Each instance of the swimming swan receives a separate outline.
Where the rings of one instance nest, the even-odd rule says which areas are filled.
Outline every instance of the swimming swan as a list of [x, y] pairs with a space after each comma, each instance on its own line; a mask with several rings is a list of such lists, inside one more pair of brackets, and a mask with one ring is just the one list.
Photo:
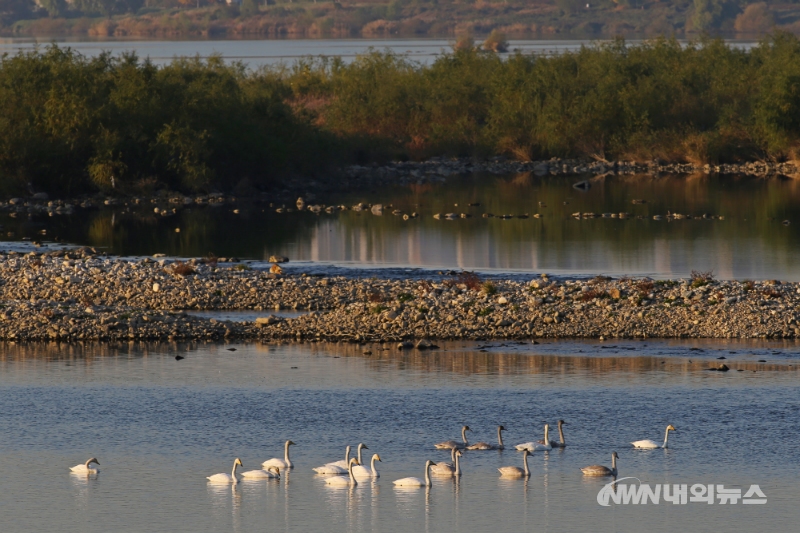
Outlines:
[[240, 465], [243, 469], [243, 464], [239, 458], [236, 458], [233, 464], [231, 474], [224, 473], [220, 473], [206, 477], [210, 482], [219, 483], [238, 483], [238, 480], [236, 476], [236, 467]]
[[277, 467], [281, 469], [290, 469], [294, 466], [290, 459], [289, 454], [289, 445], [295, 445], [294, 441], [288, 440], [285, 443], [284, 459], [276, 458], [272, 458], [267, 460], [262, 463], [262, 468], [266, 470], [267, 469], [272, 466]]
[[593, 465], [581, 468], [584, 475], [591, 476], [612, 476], [616, 477], [618, 472], [617, 470], [616, 461], [618, 457], [617, 452], [612, 452], [612, 468], [609, 469], [608, 467], [600, 465]]
[[376, 478], [380, 477], [379, 473], [376, 468], [375, 461], [383, 462], [378, 454], [374, 454], [371, 459], [371, 470], [360, 464], [360, 463], [352, 468], [352, 473], [356, 479], [367, 479]]
[[85, 464], [81, 464], [70, 467], [70, 471], [74, 473], [83, 474], [95, 474], [99, 472], [99, 469], [89, 466], [93, 463], [99, 465], [99, 461], [93, 457], [87, 460]]
[[243, 478], [254, 479], [280, 479], [280, 468], [276, 466], [271, 466], [266, 469], [254, 470], [244, 472], [241, 474]]
[[439, 464], [436, 465], [431, 468], [431, 472], [435, 475], [454, 476], [460, 476], [462, 472], [461, 472], [459, 459], [462, 455], [461, 450], [453, 450], [454, 465], [450, 465], [449, 463]]
[[319, 467], [313, 468], [314, 471], [319, 474], [344, 474], [348, 472], [348, 466], [349, 464], [351, 447], [348, 445], [346, 448], [345, 458], [347, 462], [343, 466], [339, 466], [342, 461], [328, 463]]
[[668, 449], [668, 437], [670, 431], [676, 431], [673, 425], [669, 424], [666, 429], [664, 443], [660, 446], [658, 443], [648, 439], [632, 442], [632, 445], [636, 448], [648, 449], [661, 448]]
[[498, 444], [494, 445], [484, 442], [479, 442], [469, 446], [467, 446], [467, 450], [504, 450], [504, 445], [501, 432], [505, 430], [504, 426], [500, 425], [497, 429]]
[[353, 466], [358, 463], [357, 459], [353, 458], [349, 460], [348, 471], [349, 476], [347, 478], [339, 476], [330, 477], [325, 479], [326, 484], [333, 486], [355, 486], [358, 484], [353, 472]]
[[530, 473], [528, 465], [528, 457], [530, 453], [527, 449], [523, 449], [523, 461], [524, 469], [516, 466], [507, 466], [498, 468], [499, 473], [503, 477], [529, 477]]
[[549, 425], [545, 423], [544, 430], [544, 437], [543, 441], [529, 442], [517, 445], [515, 447], [519, 452], [526, 449], [532, 452], [541, 450], [542, 451], [547, 451], [552, 449], [549, 438]]
[[[327, 464], [333, 466], [338, 466], [346, 470], [348, 469], [349, 461], [349, 445], [346, 450], [346, 459], [342, 461], [338, 461]], [[361, 464], [362, 460], [362, 449], [369, 449], [364, 443], [359, 443], [357, 450], [357, 454], [358, 464]]]
[[442, 462], [438, 463], [431, 467], [432, 473], [437, 474], [448, 475], [454, 471], [456, 459], [455, 455], [458, 450], [457, 448], [451, 448], [451, 462]]
[[[558, 421], [559, 443], [553, 440], [549, 441], [552, 448], [565, 448], [566, 444], [563, 432], [562, 426], [567, 424], [562, 420]], [[538, 441], [541, 443], [543, 441]]]
[[360, 442], [357, 448], [357, 454], [358, 466], [363, 465], [362, 454], [362, 450], [365, 449], [369, 449], [365, 444], [361, 443]]
[[430, 471], [430, 467], [437, 464], [429, 460], [425, 463], [425, 479], [424, 481], [414, 477], [409, 477], [396, 480], [393, 482], [396, 487], [431, 487]]
[[461, 431], [463, 443], [459, 443], [453, 440], [438, 443], [434, 445], [436, 449], [444, 449], [461, 448], [465, 448], [468, 444], [466, 436], [466, 431], [472, 431], [468, 426], [463, 426]]

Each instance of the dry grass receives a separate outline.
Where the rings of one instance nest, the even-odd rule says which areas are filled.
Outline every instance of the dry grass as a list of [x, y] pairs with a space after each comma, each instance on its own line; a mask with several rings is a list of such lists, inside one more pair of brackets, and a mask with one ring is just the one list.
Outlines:
[[581, 300], [585, 302], [591, 301], [598, 298], [608, 298], [609, 296], [606, 291], [596, 290], [597, 289], [592, 289], [581, 294]]
[[481, 290], [482, 286], [481, 280], [479, 276], [473, 272], [463, 271], [455, 278], [456, 283], [460, 285], [465, 285], [467, 289], [476, 291]]
[[639, 294], [644, 295], [642, 296], [649, 294], [653, 289], [655, 285], [653, 281], [649, 280], [642, 280], [635, 285], [635, 288]]
[[714, 280], [713, 270], [709, 271], [700, 271], [692, 270], [691, 275], [691, 286], [697, 288], [706, 285], [710, 283]]
[[379, 303], [384, 302], [385, 298], [382, 294], [376, 291], [375, 292], [371, 292], [368, 296], [368, 301], [372, 303]]
[[172, 266], [171, 270], [173, 274], [177, 275], [184, 276], [194, 275], [196, 272], [195, 268], [190, 264], [180, 261], [176, 261]]
[[212, 267], [216, 267], [218, 264], [218, 259], [216, 255], [212, 253], [209, 253], [206, 257], [201, 260], [201, 262], [208, 265]]

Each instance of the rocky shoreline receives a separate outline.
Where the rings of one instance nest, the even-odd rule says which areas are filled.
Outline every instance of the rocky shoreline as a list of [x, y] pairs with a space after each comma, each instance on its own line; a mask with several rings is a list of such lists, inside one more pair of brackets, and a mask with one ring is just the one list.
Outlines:
[[[471, 272], [425, 280], [391, 280], [304, 276], [286, 264], [284, 276], [253, 269], [245, 263], [219, 265], [212, 261], [131, 260], [100, 256], [85, 248], [62, 251], [0, 254], [0, 339], [9, 342], [55, 341], [216, 340], [388, 342], [402, 349], [429, 348], [434, 340], [467, 340], [564, 338], [800, 338], [797, 307], [800, 302], [800, 284], [774, 281], [716, 281], [708, 274], [697, 273], [692, 279], [677, 280], [623, 279], [550, 279], [545, 275], [532, 277], [529, 281], [483, 281]], [[186, 310], [252, 310], [264, 315], [255, 321], [229, 322], [189, 315]], [[291, 309], [304, 313], [294, 319], [270, 315], [270, 310]]]
[[736, 164], [708, 165], [678, 163], [618, 161], [614, 162], [573, 159], [558, 159], [522, 162], [500, 156], [486, 159], [436, 157], [420, 162], [393, 162], [383, 165], [351, 166], [331, 175], [314, 179], [299, 177], [282, 182], [279, 188], [269, 191], [232, 191], [226, 194], [219, 192], [189, 195], [171, 191], [160, 191], [153, 195], [129, 195], [99, 194], [52, 200], [47, 193], [41, 192], [0, 201], [0, 211], [16, 216], [24, 214], [35, 214], [52, 216], [73, 214], [76, 210], [109, 207], [137, 208], [149, 205], [156, 215], [169, 216], [186, 207], [201, 206], [218, 206], [256, 201], [269, 203], [271, 207], [284, 205], [292, 206], [298, 196], [310, 199], [323, 194], [364, 191], [379, 187], [444, 182], [449, 178], [474, 174], [506, 175], [528, 173], [538, 176], [573, 176], [584, 178], [618, 175], [687, 175], [701, 173], [709, 174], [740, 175], [763, 178], [773, 176], [793, 177], [798, 175], [798, 168], [792, 163], [753, 162]]

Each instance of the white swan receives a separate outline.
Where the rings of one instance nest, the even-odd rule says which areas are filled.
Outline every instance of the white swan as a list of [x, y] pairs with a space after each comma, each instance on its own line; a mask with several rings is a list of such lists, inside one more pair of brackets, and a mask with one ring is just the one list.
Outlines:
[[383, 462], [378, 454], [374, 454], [371, 459], [371, 470], [360, 464], [360, 463], [352, 468], [352, 473], [356, 479], [367, 479], [376, 478], [380, 477], [379, 473], [376, 468], [375, 461]]
[[276, 466], [271, 466], [266, 469], [254, 470], [244, 472], [241, 474], [243, 478], [254, 479], [280, 479], [280, 468]]
[[494, 445], [484, 442], [479, 442], [466, 447], [467, 450], [504, 450], [504, 445], [501, 432], [505, 430], [504, 426], [500, 425], [497, 429], [498, 444]]
[[544, 430], [544, 437], [543, 441], [529, 442], [517, 445], [515, 447], [519, 452], [526, 449], [532, 452], [535, 451], [547, 451], [552, 449], [549, 438], [549, 425], [545, 423]]
[[294, 441], [288, 440], [285, 443], [284, 459], [276, 458], [272, 458], [267, 460], [262, 463], [262, 468], [266, 470], [267, 469], [272, 466], [277, 467], [281, 469], [290, 469], [294, 466], [290, 459], [289, 454], [289, 445], [295, 445]]
[[353, 472], [353, 466], [358, 463], [357, 459], [351, 458], [348, 467], [348, 478], [343, 477], [339, 476], [330, 477], [325, 479], [326, 484], [334, 486], [355, 486], [358, 484]]
[[612, 476], [617, 477], [617, 471], [616, 460], [618, 457], [617, 452], [612, 452], [612, 467], [609, 469], [608, 467], [600, 465], [593, 465], [581, 468], [584, 475], [591, 476]]
[[358, 464], [359, 466], [363, 465], [362, 454], [362, 450], [365, 449], [369, 449], [365, 444], [361, 443], [360, 442], [357, 448], [357, 458]]
[[240, 465], [243, 469], [243, 464], [239, 458], [236, 458], [233, 464], [231, 474], [223, 473], [219, 473], [211, 476], [207, 476], [207, 478], [210, 482], [217, 483], [238, 483], [238, 480], [236, 476], [236, 467]]
[[530, 473], [528, 465], [528, 457], [530, 453], [527, 449], [523, 449], [523, 461], [524, 469], [514, 466], [507, 466], [498, 468], [499, 473], [503, 477], [529, 477]]
[[345, 452], [345, 459], [343, 460], [330, 462], [325, 465], [338, 466], [343, 468], [346, 470], [349, 466], [351, 446], [347, 445]]
[[[346, 449], [346, 459], [341, 461], [337, 461], [327, 464], [333, 466], [337, 466], [343, 468], [347, 471], [349, 464], [349, 451], [350, 447], [348, 446]], [[362, 449], [369, 449], [364, 443], [360, 443], [357, 448], [357, 454], [358, 464], [362, 464]]]
[[435, 474], [442, 474], [442, 475], [451, 473], [455, 468], [455, 462], [456, 460], [455, 455], [458, 448], [451, 448], [451, 462], [441, 462], [437, 463], [431, 467], [431, 471]]
[[461, 450], [454, 450], [453, 454], [455, 465], [446, 464], [438, 464], [431, 468], [431, 472], [435, 475], [454, 476], [460, 476], [462, 472], [461, 472], [459, 459], [462, 455]]
[[648, 439], [632, 442], [632, 445], [636, 448], [648, 449], [661, 448], [668, 449], [668, 437], [670, 431], [676, 431], [673, 425], [669, 424], [666, 429], [664, 443], [660, 446], [658, 443]]
[[562, 426], [567, 424], [563, 420], [559, 420], [558, 422], [559, 442], [551, 440], [550, 445], [554, 448], [565, 448], [566, 444], [563, 432]]
[[461, 431], [463, 443], [459, 443], [453, 440], [445, 441], [434, 445], [436, 449], [444, 449], [461, 448], [465, 448], [468, 444], [466, 436], [466, 431], [472, 431], [468, 426], [463, 426]]
[[431, 487], [430, 471], [430, 467], [437, 464], [429, 460], [425, 463], [425, 477], [424, 481], [414, 477], [409, 477], [396, 480], [393, 482], [396, 487]]
[[94, 463], [99, 466], [99, 462], [96, 458], [92, 457], [83, 464], [76, 465], [70, 468], [70, 472], [81, 474], [95, 474], [99, 472], [99, 469], [89, 466]]
[[319, 467], [313, 468], [314, 471], [319, 474], [344, 474], [348, 472], [350, 457], [351, 447], [348, 445], [346, 448], [345, 458], [347, 462], [342, 466], [339, 465], [343, 462], [341, 461], [327, 463]]

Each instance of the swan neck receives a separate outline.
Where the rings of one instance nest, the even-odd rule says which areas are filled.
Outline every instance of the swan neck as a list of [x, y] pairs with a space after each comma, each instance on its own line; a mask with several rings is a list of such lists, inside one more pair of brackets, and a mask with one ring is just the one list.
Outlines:
[[231, 476], [235, 482], [237, 481], [236, 474], [236, 469], [238, 465], [236, 462], [234, 462], [231, 474]]
[[454, 464], [456, 460], [456, 453], [455, 453], [457, 448], [456, 447], [452, 447], [454, 448], [451, 448], [451, 460]]
[[529, 454], [524, 454], [523, 458], [524, 466], [524, 472], [526, 476], [529, 476], [530, 472], [529, 471], [528, 460]]
[[544, 438], [545, 446], [549, 445], [550, 441], [549, 440], [549, 426], [547, 425], [545, 425], [544, 432]]
[[292, 464], [290, 460], [289, 451], [289, 446], [288, 440], [285, 445], [285, 454], [284, 460], [286, 464], [287, 467], [291, 467]]
[[468, 442], [466, 435], [466, 428], [462, 428], [462, 439], [465, 446], [469, 443]]
[[358, 462], [359, 464], [363, 464], [362, 459], [362, 447], [360, 444], [357, 449], [357, 454]]
[[665, 448], [667, 448], [668, 442], [669, 430], [668, 428], [665, 432], [665, 437], [664, 442], [662, 447]]
[[373, 477], [374, 477], [377, 475], [376, 466], [376, 458], [373, 456], [371, 460], [371, 469]]
[[503, 447], [504, 445], [502, 437], [502, 433], [500, 428], [499, 427], [497, 431], [498, 437], [498, 442], [500, 447]]
[[430, 471], [430, 464], [426, 463], [425, 474], [425, 483], [427, 487], [430, 487], [432, 483], [431, 484]]
[[356, 485], [357, 483], [353, 473], [353, 464], [352, 461], [349, 465], [348, 470], [350, 481], [352, 485]]
[[350, 454], [350, 446], [346, 447], [345, 460], [346, 463], [349, 464]]
[[461, 474], [460, 467], [459, 454], [455, 454], [455, 475], [458, 476]]
[[617, 471], [616, 458], [616, 456], [612, 456], [612, 470], [616, 476]]
[[562, 427], [560, 424], [558, 427], [560, 442], [562, 445], [565, 444], [565, 440]]

